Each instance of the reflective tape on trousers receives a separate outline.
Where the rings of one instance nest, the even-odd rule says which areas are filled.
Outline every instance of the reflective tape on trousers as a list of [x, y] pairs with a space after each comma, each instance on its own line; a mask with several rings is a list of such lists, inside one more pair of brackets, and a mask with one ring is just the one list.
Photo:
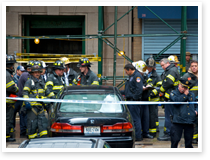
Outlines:
[[53, 102], [57, 102], [62, 103], [60, 102], [67, 103], [78, 103], [85, 104], [83, 103], [92, 104], [124, 104], [141, 105], [150, 105], [155, 104], [159, 105], [166, 104], [198, 104], [198, 102], [159, 102], [143, 101], [103, 101], [87, 100], [70, 100], [64, 99], [66, 100], [62, 99], [45, 99], [29, 98], [19, 98], [21, 97], [14, 98], [10, 97], [6, 97], [6, 99], [20, 100], [25, 101], [30, 101], [49, 102], [47, 103]]

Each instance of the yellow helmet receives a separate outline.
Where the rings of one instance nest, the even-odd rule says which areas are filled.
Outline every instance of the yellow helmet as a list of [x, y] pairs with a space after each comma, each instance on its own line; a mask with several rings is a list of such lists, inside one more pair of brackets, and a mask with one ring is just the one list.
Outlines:
[[141, 60], [140, 60], [136, 62], [132, 62], [132, 64], [139, 72], [144, 73], [146, 72], [147, 68], [147, 66], [145, 62]]
[[176, 55], [172, 55], [168, 57], [168, 59], [170, 62], [171, 63], [179, 63], [178, 57]]
[[65, 65], [66, 65], [72, 62], [69, 61], [69, 58], [65, 57], [63, 57], [59, 59], [65, 63]]

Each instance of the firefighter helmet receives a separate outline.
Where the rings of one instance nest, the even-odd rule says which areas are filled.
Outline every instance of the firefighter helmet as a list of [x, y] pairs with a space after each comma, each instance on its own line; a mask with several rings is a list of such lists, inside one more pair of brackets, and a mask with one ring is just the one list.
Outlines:
[[172, 55], [168, 57], [168, 59], [170, 62], [171, 63], [179, 63], [178, 57], [176, 55]]
[[70, 59], [66, 57], [63, 57], [59, 59], [65, 63], [65, 65], [72, 63], [68, 60]]
[[88, 58], [82, 58], [81, 60], [80, 58], [78, 65], [77, 63], [77, 67], [83, 67], [88, 66], [86, 67], [91, 67], [92, 63], [91, 64]]
[[63, 61], [59, 60], [58, 60], [53, 63], [53, 67], [54, 71], [56, 69], [65, 69], [65, 63]]
[[145, 62], [141, 60], [140, 60], [136, 62], [132, 62], [132, 64], [139, 72], [144, 73], [146, 72], [147, 68], [147, 66]]
[[146, 61], [146, 63], [147, 67], [156, 67], [156, 63], [153, 57], [149, 57]]
[[48, 67], [44, 61], [40, 61], [41, 63], [41, 67], [44, 68]]
[[35, 72], [38, 71], [42, 72], [42, 69], [41, 71], [42, 67], [41, 62], [39, 61], [34, 61], [31, 68], [31, 72]]
[[6, 64], [11, 64], [16, 63], [16, 59], [15, 55], [6, 55]]
[[30, 62], [29, 60], [26, 66], [27, 68], [31, 68], [34, 62], [34, 60], [30, 60]]

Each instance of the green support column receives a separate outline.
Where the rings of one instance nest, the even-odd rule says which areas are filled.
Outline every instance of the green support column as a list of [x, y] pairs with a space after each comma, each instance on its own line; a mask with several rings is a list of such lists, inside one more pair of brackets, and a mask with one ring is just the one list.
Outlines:
[[181, 60], [180, 73], [182, 77], [185, 74], [186, 70], [186, 57], [185, 59], [186, 55], [186, 40], [187, 38], [185, 34], [187, 33], [187, 6], [182, 6], [182, 12], [181, 27], [181, 33], [184, 35], [182, 39], [181, 40], [181, 54], [180, 58], [181, 56]]
[[[99, 78], [102, 74], [103, 70], [103, 42], [101, 37], [103, 33], [103, 31], [104, 27], [103, 29], [104, 23], [103, 6], [99, 6], [98, 9], [98, 36], [99, 34], [98, 43], [98, 57], [101, 57], [101, 61], [98, 61], [98, 70]], [[98, 83], [100, 84], [101, 85], [102, 85], [102, 81]]]
[[115, 17], [114, 32], [114, 57], [113, 72], [113, 86], [117, 85], [116, 84], [116, 59], [117, 45], [117, 6], [115, 6]]

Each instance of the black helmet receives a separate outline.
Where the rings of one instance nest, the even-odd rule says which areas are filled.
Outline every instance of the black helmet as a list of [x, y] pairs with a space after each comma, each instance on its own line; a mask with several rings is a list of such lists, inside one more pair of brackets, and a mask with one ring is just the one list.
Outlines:
[[6, 55], [6, 64], [11, 64], [16, 63], [16, 59], [15, 55]]
[[39, 61], [35, 61], [32, 63], [31, 72], [32, 72], [38, 71], [43, 72], [41, 71], [42, 67], [41, 63]]
[[34, 62], [34, 60], [30, 60], [30, 62], [29, 60], [26, 66], [26, 68], [31, 68]]
[[92, 65], [92, 62], [91, 64], [88, 58], [82, 58], [84, 59], [80, 59], [78, 65], [77, 63], [77, 67], [85, 67], [83, 66], [92, 67], [89, 65]]
[[63, 61], [59, 60], [58, 60], [53, 63], [53, 67], [54, 71], [56, 69], [65, 69], [65, 63]]
[[156, 67], [156, 63], [153, 57], [152, 56], [150, 57], [146, 60], [146, 63], [147, 67]]

